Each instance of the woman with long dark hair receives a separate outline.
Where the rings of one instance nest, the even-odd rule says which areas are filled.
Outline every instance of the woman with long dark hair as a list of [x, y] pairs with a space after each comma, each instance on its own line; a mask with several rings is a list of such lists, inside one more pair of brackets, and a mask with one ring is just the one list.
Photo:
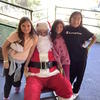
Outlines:
[[8, 37], [4, 43], [2, 47], [3, 60], [3, 64], [5, 76], [4, 94], [4, 100], [8, 100], [9, 98], [8, 99], [12, 85], [15, 87], [15, 93], [18, 93], [20, 89], [22, 76], [23, 75], [24, 65], [24, 64], [26, 60], [30, 50], [32, 46], [36, 45], [36, 43], [38, 39], [36, 34], [34, 33], [36, 33], [32, 24], [29, 18], [27, 17], [22, 17], [20, 20], [17, 31], [12, 33], [9, 37], [8, 35]]
[[67, 79], [69, 80], [69, 74], [70, 64], [70, 60], [68, 50], [65, 43], [63, 38], [62, 35], [64, 31], [64, 25], [63, 21], [58, 19], [59, 20], [55, 20], [52, 26], [51, 31], [51, 38], [53, 43], [54, 51], [55, 59], [56, 59], [61, 70], [61, 71], [64, 70], [64, 73]]

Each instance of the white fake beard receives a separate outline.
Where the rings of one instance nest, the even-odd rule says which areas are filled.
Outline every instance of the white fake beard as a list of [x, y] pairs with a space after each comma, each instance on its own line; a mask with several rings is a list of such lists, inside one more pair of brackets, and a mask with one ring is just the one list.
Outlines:
[[41, 53], [46, 53], [51, 50], [52, 46], [52, 43], [50, 39], [49, 35], [45, 35], [47, 36], [39, 36], [38, 43], [37, 44], [37, 48], [40, 54]]

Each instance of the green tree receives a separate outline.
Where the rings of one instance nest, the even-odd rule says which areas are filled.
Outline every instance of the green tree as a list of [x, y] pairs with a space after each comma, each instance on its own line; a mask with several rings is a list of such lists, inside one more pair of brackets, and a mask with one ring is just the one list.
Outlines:
[[6, 0], [4, 1], [8, 2], [22, 6], [30, 9], [36, 8], [38, 4], [39, 5], [40, 4], [40, 0]]

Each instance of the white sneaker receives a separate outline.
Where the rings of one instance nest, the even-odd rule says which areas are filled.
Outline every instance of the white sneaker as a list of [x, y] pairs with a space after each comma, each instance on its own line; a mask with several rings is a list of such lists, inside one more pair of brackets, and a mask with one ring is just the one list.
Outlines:
[[70, 98], [67, 98], [59, 97], [59, 95], [57, 100], [75, 100], [73, 98], [73, 94]]
[[3, 100], [10, 100], [9, 96], [8, 98], [6, 98], [4, 97]]
[[73, 95], [73, 99], [76, 99], [78, 97], [79, 93], [74, 93]]

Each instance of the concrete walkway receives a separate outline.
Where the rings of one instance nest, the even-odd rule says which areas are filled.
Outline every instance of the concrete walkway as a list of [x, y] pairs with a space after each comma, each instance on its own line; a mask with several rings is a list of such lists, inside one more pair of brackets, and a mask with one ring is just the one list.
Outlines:
[[[79, 94], [79, 98], [78, 96], [77, 100], [100, 100], [100, 44], [97, 43], [90, 49], [88, 59], [87, 66], [85, 74], [81, 88]], [[14, 88], [12, 88], [10, 95], [10, 100], [24, 100], [24, 89], [25, 81], [24, 77], [23, 77], [21, 90], [19, 94], [14, 94]], [[0, 100], [2, 100], [3, 96], [3, 91], [4, 81], [4, 77], [1, 76], [2, 68], [2, 64], [0, 64]]]

